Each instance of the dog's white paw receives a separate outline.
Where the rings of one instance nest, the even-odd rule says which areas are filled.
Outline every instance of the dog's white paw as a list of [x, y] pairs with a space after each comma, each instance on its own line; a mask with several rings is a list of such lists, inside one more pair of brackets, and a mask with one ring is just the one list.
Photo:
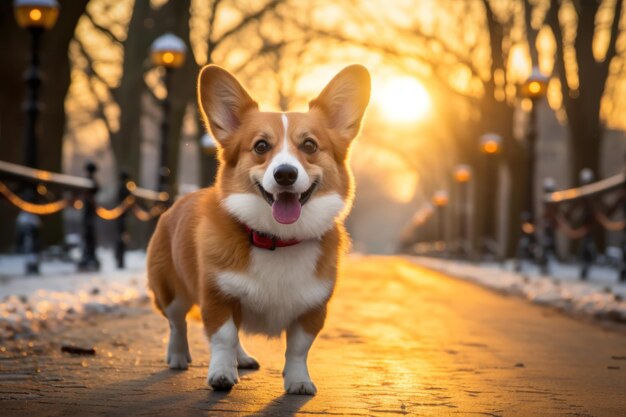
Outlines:
[[260, 365], [258, 361], [253, 357], [248, 355], [244, 356], [239, 356], [238, 354], [237, 360], [239, 369], [247, 369], [256, 370], [260, 368]]
[[207, 379], [207, 384], [217, 391], [229, 391], [235, 384], [239, 382], [238, 374], [236, 369], [232, 370], [228, 369], [223, 369], [213, 372], [210, 370]]
[[285, 379], [285, 390], [287, 394], [300, 395], [314, 395], [317, 393], [317, 389], [313, 382], [311, 381], [289, 382]]
[[167, 359], [166, 358], [167, 363], [171, 369], [185, 370], [189, 368], [189, 363], [191, 363], [191, 357], [189, 353], [168, 352]]

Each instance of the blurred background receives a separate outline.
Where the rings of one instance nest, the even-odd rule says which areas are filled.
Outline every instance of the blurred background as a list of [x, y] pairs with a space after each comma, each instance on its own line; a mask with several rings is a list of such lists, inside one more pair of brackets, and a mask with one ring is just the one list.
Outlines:
[[[196, 104], [195, 78], [201, 66], [213, 62], [233, 72], [266, 111], [307, 111], [307, 104], [341, 68], [354, 62], [368, 66], [373, 76], [373, 94], [362, 134], [353, 149], [352, 161], [357, 183], [357, 199], [348, 223], [355, 251], [375, 254], [420, 250], [419, 242], [439, 242], [439, 247], [503, 258], [514, 256], [523, 235], [534, 236], [534, 220], [543, 214], [544, 189], [562, 190], [621, 173], [624, 165], [624, 136], [626, 101], [626, 38], [623, 33], [622, 0], [583, 1], [571, 0], [318, 0], [309, 2], [290, 0], [26, 0], [0, 3], [0, 47], [4, 56], [0, 71], [0, 160], [40, 170], [18, 174], [14, 165], [5, 166], [4, 194], [13, 204], [0, 201], [0, 251], [19, 251], [23, 224], [36, 224], [39, 231], [36, 245], [42, 249], [86, 239], [85, 222], [92, 222], [98, 246], [117, 246], [122, 227], [125, 248], [144, 248], [163, 201], [211, 184], [215, 171], [215, 145], [202, 126]], [[6, 177], [48, 179], [46, 171], [87, 178], [86, 163], [92, 163], [93, 182], [73, 193], [62, 176], [56, 183], [16, 180], [10, 184]], [[117, 219], [132, 204], [127, 195], [145, 202], [123, 226], [87, 218], [90, 207], [102, 218]], [[29, 201], [48, 210], [39, 220], [19, 215]], [[594, 239], [599, 248], [622, 235], [598, 230]], [[97, 182], [98, 189], [87, 198], [83, 194]], [[63, 211], [50, 204], [63, 201]]]

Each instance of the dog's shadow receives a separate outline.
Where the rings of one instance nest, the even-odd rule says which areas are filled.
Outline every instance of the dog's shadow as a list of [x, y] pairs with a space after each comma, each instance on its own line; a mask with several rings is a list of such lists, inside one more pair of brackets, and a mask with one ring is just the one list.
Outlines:
[[[273, 417], [278, 416], [293, 417], [299, 412], [304, 405], [314, 398], [313, 396], [303, 395], [295, 395], [284, 394], [275, 398], [263, 407], [256, 411], [244, 415], [252, 417], [270, 416]], [[210, 389], [207, 398], [201, 401], [202, 406], [201, 409], [207, 411], [213, 410], [219, 403], [227, 398], [232, 393], [229, 391], [214, 391]], [[239, 369], [240, 377], [257, 372], [259, 370], [243, 370]]]
[[291, 417], [295, 416], [306, 403], [313, 399], [313, 396], [303, 395], [294, 395], [284, 394], [269, 402], [266, 406], [259, 410], [247, 415], [257, 417], [266, 416], [270, 416], [274, 417], [276, 416]]

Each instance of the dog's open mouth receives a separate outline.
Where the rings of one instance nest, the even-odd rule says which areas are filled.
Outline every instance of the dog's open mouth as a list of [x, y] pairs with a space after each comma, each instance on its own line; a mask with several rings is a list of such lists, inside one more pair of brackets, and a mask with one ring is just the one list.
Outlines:
[[275, 220], [282, 224], [290, 224], [296, 222], [300, 217], [302, 206], [308, 201], [318, 185], [318, 181], [314, 181], [310, 187], [303, 193], [282, 192], [275, 195], [268, 192], [257, 181], [257, 185], [263, 197], [272, 207], [272, 214]]

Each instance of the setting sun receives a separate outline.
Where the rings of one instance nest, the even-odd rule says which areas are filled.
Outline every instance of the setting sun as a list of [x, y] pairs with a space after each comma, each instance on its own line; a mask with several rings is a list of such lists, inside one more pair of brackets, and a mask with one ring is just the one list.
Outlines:
[[383, 84], [378, 92], [376, 99], [378, 105], [387, 119], [397, 122], [413, 122], [424, 118], [430, 109], [431, 105], [431, 100], [429, 95], [425, 88], [417, 79], [405, 76], [391, 79]]

